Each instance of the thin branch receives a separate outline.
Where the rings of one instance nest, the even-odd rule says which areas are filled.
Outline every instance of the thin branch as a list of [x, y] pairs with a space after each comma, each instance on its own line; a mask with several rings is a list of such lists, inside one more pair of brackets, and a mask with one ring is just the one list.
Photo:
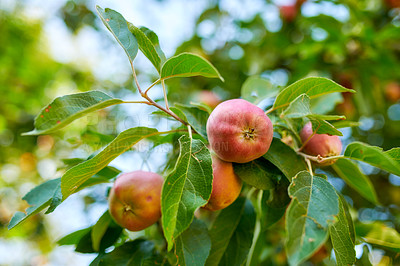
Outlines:
[[307, 164], [309, 172], [311, 175], [312, 177], [313, 175], [312, 166], [310, 160], [306, 158], [305, 160]]
[[319, 155], [315, 156], [312, 156], [301, 152], [297, 152], [297, 153], [306, 159], [320, 163], [326, 162], [327, 161], [334, 160], [340, 158], [344, 158], [344, 156], [342, 155], [326, 157], [323, 157]]
[[161, 80], [162, 88], [163, 88], [164, 98], [165, 103], [167, 111], [168, 110], [170, 110], [169, 107], [167, 96], [166, 91], [165, 85], [165, 81], [163, 80]]
[[148, 91], [158, 83], [160, 82], [160, 79], [158, 79], [150, 85], [146, 90], [144, 93], [147, 95]]
[[143, 93], [139, 84], [135, 70], [134, 65], [133, 67], [133, 63], [131, 60], [131, 67], [133, 74], [134, 79], [138, 90], [141, 95], [143, 96]]
[[146, 101], [123, 101], [123, 103], [140, 103], [150, 105], [152, 105], [150, 102]]

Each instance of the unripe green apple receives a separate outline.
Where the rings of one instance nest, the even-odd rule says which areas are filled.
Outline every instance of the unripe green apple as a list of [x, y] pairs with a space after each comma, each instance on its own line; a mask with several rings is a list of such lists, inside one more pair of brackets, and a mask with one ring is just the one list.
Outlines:
[[273, 127], [271, 121], [261, 108], [243, 99], [233, 99], [221, 103], [215, 108], [208, 119], [206, 127], [209, 141], [211, 148], [217, 155], [221, 159], [228, 162], [245, 163], [258, 158], [265, 154], [268, 150], [272, 141], [273, 135]]
[[213, 184], [212, 192], [210, 198], [208, 202], [203, 208], [213, 211], [219, 210], [225, 208], [234, 202], [240, 194], [242, 186], [242, 182], [240, 178], [235, 174], [232, 163], [223, 161], [214, 154], [212, 154], [213, 181], [212, 186]]
[[109, 194], [109, 212], [117, 224], [131, 231], [139, 231], [144, 229], [155, 223], [161, 216], [161, 205], [160, 201], [161, 197], [161, 192], [163, 184], [163, 178], [159, 175], [155, 173], [142, 171], [136, 171], [123, 174], [117, 178]]
[[[335, 135], [321, 134], [315, 134], [311, 137], [313, 133], [312, 126], [311, 122], [308, 122], [303, 128], [300, 133], [300, 136], [303, 143], [307, 142], [304, 148], [305, 153], [315, 156], [328, 157], [340, 155], [342, 149], [342, 145], [341, 141], [339, 137]], [[324, 166], [333, 164], [337, 159], [335, 160], [330, 160], [319, 164], [320, 166]]]

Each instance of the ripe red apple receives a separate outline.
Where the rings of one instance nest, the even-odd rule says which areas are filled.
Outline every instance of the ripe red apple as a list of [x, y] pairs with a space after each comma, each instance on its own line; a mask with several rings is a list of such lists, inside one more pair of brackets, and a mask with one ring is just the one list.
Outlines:
[[400, 0], [385, 0], [386, 4], [391, 8], [399, 8], [400, 6]]
[[235, 174], [232, 163], [224, 161], [220, 159], [214, 154], [212, 154], [213, 181], [212, 186], [213, 184], [212, 192], [210, 198], [208, 202], [203, 208], [213, 211], [219, 210], [225, 208], [234, 202], [240, 194], [242, 186], [242, 182], [240, 178]]
[[[342, 145], [341, 141], [339, 137], [335, 135], [321, 134], [315, 134], [311, 137], [313, 133], [312, 126], [311, 122], [308, 122], [303, 128], [300, 133], [300, 136], [303, 143], [307, 142], [304, 148], [305, 153], [315, 156], [328, 157], [340, 155], [342, 149]], [[333, 164], [337, 159], [335, 160], [331, 160], [318, 164], [321, 166], [325, 166]]]
[[133, 172], [123, 174], [117, 178], [109, 194], [109, 210], [111, 215], [117, 224], [131, 231], [139, 231], [144, 229], [155, 223], [161, 216], [161, 205], [160, 201], [163, 182], [163, 178], [159, 175], [155, 173], [142, 171], [135, 171]]
[[245, 163], [258, 158], [265, 154], [268, 150], [272, 141], [273, 135], [273, 127], [271, 121], [262, 109], [251, 103], [242, 99], [233, 99], [221, 103], [214, 109], [209, 118], [206, 126], [209, 142], [212, 149], [217, 155], [221, 159], [228, 162]]

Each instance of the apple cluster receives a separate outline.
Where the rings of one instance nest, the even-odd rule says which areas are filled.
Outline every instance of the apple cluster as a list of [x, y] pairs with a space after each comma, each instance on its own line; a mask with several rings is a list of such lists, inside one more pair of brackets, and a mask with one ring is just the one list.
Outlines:
[[[223, 209], [233, 203], [238, 197], [242, 188], [242, 181], [234, 171], [233, 163], [246, 163], [254, 160], [264, 155], [269, 150], [273, 137], [273, 126], [271, 121], [262, 109], [244, 99], [233, 99], [218, 104], [208, 118], [206, 127], [211, 153], [213, 174], [212, 191], [208, 202], [203, 208], [212, 211]], [[136, 171], [130, 173], [126, 173], [117, 178], [109, 194], [109, 210], [112, 217], [119, 225], [132, 231], [140, 231], [155, 223], [161, 216], [161, 193], [164, 180], [160, 175], [150, 172]], [[335, 156], [340, 154], [343, 145], [338, 137], [325, 134], [314, 134], [310, 121], [304, 127], [300, 133], [305, 152], [310, 155], [324, 157]], [[334, 160], [330, 160], [320, 166], [334, 163]]]

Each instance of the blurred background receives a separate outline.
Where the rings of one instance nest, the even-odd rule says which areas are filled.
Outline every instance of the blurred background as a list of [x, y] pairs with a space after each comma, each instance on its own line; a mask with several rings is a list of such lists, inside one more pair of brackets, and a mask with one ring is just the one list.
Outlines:
[[[22, 137], [20, 133], [32, 130], [34, 118], [44, 106], [57, 96], [96, 89], [126, 100], [140, 99], [133, 85], [129, 63], [123, 51], [102, 24], [95, 12], [95, 5], [112, 8], [136, 25], [145, 26], [157, 33], [167, 58], [184, 51], [200, 54], [213, 63], [225, 79], [224, 83], [216, 79], [190, 78], [170, 80], [167, 84], [169, 103], [195, 101], [215, 105], [222, 100], [240, 97], [241, 86], [249, 76], [258, 75], [279, 86], [286, 86], [305, 76], [320, 76], [330, 78], [348, 88], [356, 89], [357, 94], [335, 94], [337, 105], [332, 112], [345, 115], [349, 120], [360, 122], [358, 127], [342, 129], [344, 144], [357, 140], [388, 149], [400, 146], [400, 0], [359, 0], [331, 1], [281, 0], [215, 0], [79, 1], [0, 0], [0, 130], [0, 265], [88, 265], [95, 255], [76, 253], [72, 246], [57, 246], [56, 241], [67, 234], [94, 224], [106, 209], [106, 185], [87, 189], [72, 196], [49, 215], [38, 214], [11, 231], [7, 231], [7, 225], [15, 211], [23, 211], [29, 206], [20, 198], [38, 184], [62, 175], [65, 170], [64, 158], [86, 158], [123, 130], [137, 125], [169, 128], [174, 122], [148, 116], [155, 109], [145, 106], [117, 106], [99, 111], [81, 119], [52, 135]], [[381, 220], [400, 231], [400, 177], [388, 174], [375, 168], [362, 164], [362, 171], [369, 176], [375, 187], [382, 206], [376, 207], [359, 196], [340, 179], [328, 173], [330, 180], [346, 197], [353, 209], [353, 216], [360, 221]], [[139, 149], [127, 153], [113, 161], [112, 165], [123, 171], [146, 169], [160, 172], [173, 148], [167, 145], [155, 150]], [[393, 252], [375, 247], [359, 245], [357, 255], [376, 265], [390, 265]], [[143, 88], [155, 81], [156, 73], [148, 61], [140, 53], [134, 62]], [[281, 253], [271, 252], [265, 260], [272, 265], [286, 265]], [[151, 90], [150, 97], [162, 100], [162, 90], [157, 87]]]

